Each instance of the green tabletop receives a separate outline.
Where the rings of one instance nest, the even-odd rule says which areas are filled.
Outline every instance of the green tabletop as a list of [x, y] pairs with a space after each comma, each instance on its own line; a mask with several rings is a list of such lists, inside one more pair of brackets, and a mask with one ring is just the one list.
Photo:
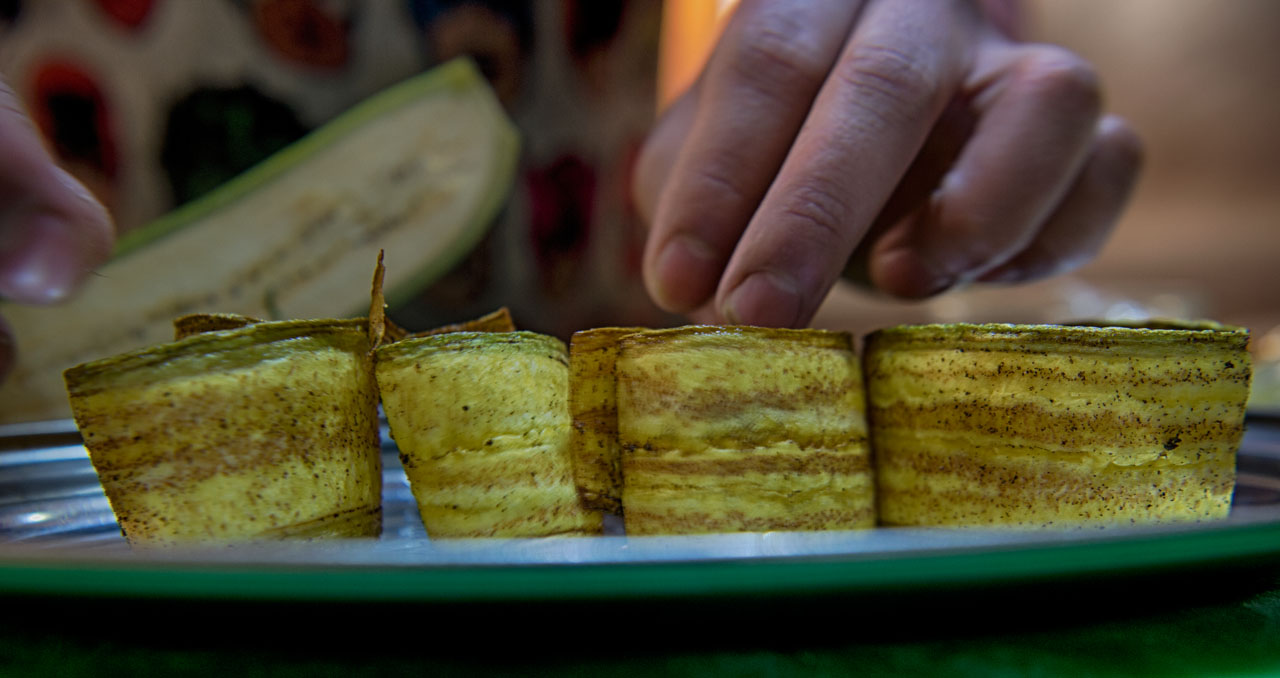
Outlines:
[[951, 676], [1280, 676], [1280, 569], [1266, 563], [1191, 569], [1143, 576], [1106, 576], [1073, 580], [842, 595], [691, 597], [620, 601], [465, 603], [359, 603], [11, 596], [0, 602], [0, 676], [206, 675], [239, 676], [561, 675], [566, 676], [777, 676], [928, 675]]

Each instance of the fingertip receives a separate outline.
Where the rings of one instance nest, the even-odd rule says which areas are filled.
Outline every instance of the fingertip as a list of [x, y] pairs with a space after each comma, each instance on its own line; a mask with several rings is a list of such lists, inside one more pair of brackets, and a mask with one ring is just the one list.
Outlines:
[[708, 303], [685, 314], [686, 319], [694, 324], [709, 325], [718, 325], [727, 324], [726, 319], [721, 316], [712, 303]]
[[1078, 267], [1068, 262], [1059, 262], [1053, 266], [1038, 266], [1034, 264], [1030, 265], [1016, 260], [1007, 264], [999, 266], [977, 278], [977, 282], [1000, 285], [1010, 285], [1019, 283], [1030, 282], [1051, 276]]
[[1144, 153], [1144, 145], [1140, 136], [1127, 120], [1116, 114], [1107, 114], [1102, 117], [1098, 124], [1098, 133], [1099, 137], [1121, 149], [1134, 165], [1141, 165]]
[[0, 240], [4, 245], [0, 254], [0, 296], [23, 303], [40, 304], [56, 303], [70, 297], [95, 268], [110, 259], [115, 239], [114, 223], [106, 209], [80, 182], [62, 168], [50, 164], [34, 181], [30, 200], [18, 207], [11, 207], [0, 219]]
[[702, 305], [713, 293], [724, 263], [722, 257], [708, 244], [691, 234], [679, 234], [667, 240], [653, 259], [646, 282], [650, 295], [659, 307], [669, 312], [686, 313]]
[[906, 299], [922, 299], [934, 296], [954, 286], [957, 281], [954, 276], [939, 271], [924, 260], [916, 250], [908, 247], [901, 247], [873, 254], [868, 264], [870, 280], [876, 288], [888, 294]]
[[85, 254], [90, 264], [95, 265], [105, 262], [109, 258], [114, 246], [116, 231], [114, 222], [109, 212], [87, 187], [62, 167], [54, 166], [53, 171], [57, 183], [63, 192], [49, 200], [51, 211], [63, 213], [70, 226], [79, 233]]
[[735, 288], [727, 294], [721, 308], [721, 314], [730, 324], [790, 328], [800, 327], [806, 324], [810, 318], [805, 313], [802, 295], [795, 282], [784, 276], [770, 272], [757, 272], [749, 275]]
[[54, 215], [42, 215], [24, 216], [20, 222], [7, 225], [3, 240], [5, 246], [0, 254], [0, 292], [4, 297], [21, 303], [48, 304], [64, 299], [82, 278], [76, 249], [80, 245], [67, 237], [67, 228]]
[[1098, 125], [1097, 142], [1098, 153], [1106, 154], [1105, 162], [1109, 169], [1107, 179], [1122, 187], [1126, 195], [1132, 188], [1145, 163], [1145, 146], [1140, 136], [1126, 120], [1116, 115], [1105, 115]]

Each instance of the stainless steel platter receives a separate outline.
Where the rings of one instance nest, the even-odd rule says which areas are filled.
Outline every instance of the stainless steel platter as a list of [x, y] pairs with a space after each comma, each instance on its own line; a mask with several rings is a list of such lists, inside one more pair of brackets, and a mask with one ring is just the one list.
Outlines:
[[598, 538], [431, 541], [424, 532], [394, 444], [383, 429], [384, 487], [384, 531], [380, 539], [261, 544], [231, 548], [133, 551], [124, 541], [73, 423], [58, 421], [0, 427], [0, 594], [117, 595], [382, 600], [548, 599], [698, 594], [735, 595], [931, 586], [1147, 572], [1260, 559], [1280, 561], [1280, 421], [1252, 418], [1238, 457], [1238, 480], [1231, 517], [1214, 523], [1127, 529], [1004, 531], [924, 529], [878, 529], [853, 532], [728, 534], [691, 537], [626, 538], [615, 523]]

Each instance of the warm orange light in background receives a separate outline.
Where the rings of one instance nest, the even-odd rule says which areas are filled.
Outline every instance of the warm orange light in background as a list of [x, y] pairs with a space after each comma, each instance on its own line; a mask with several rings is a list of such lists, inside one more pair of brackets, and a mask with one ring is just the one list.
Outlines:
[[661, 111], [693, 82], [702, 68], [720, 31], [724, 21], [738, 0], [666, 0], [664, 5], [658, 79], [658, 106]]

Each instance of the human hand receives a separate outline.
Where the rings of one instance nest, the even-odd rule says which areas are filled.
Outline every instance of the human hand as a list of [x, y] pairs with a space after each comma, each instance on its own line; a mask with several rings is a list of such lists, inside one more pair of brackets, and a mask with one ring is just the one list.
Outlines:
[[[59, 301], [70, 295], [93, 269], [109, 257], [114, 239], [114, 227], [106, 211], [79, 182], [55, 164], [12, 91], [0, 81], [0, 298], [20, 303], [47, 304]], [[7, 325], [0, 317], [0, 380], [12, 366], [15, 352]]]
[[1017, 42], [995, 25], [977, 2], [929, 0], [744, 0], [728, 23], [699, 80], [662, 116], [640, 157], [634, 189], [642, 215], [650, 224], [643, 269], [650, 294], [660, 306], [702, 322], [805, 327], [841, 273], [849, 270], [886, 293], [905, 298], [924, 298], [969, 281], [1016, 282], [1040, 278], [1079, 266], [1099, 251], [1134, 184], [1141, 160], [1141, 143], [1122, 119], [1101, 115], [1100, 89], [1091, 65], [1061, 47]]

